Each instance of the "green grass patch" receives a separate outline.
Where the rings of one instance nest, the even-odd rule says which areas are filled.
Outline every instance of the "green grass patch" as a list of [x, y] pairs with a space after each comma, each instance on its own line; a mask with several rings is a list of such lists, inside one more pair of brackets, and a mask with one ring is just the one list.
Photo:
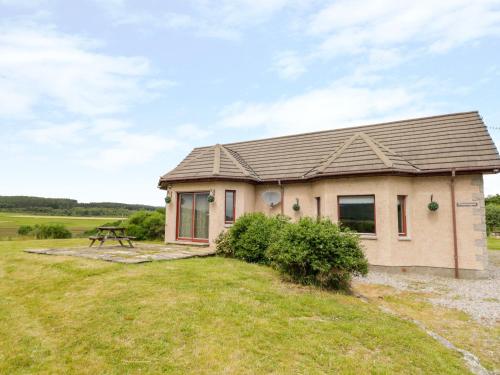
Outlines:
[[443, 347], [411, 323], [383, 313], [373, 304], [367, 304], [354, 297], [281, 282], [277, 273], [268, 267], [217, 257], [128, 265], [70, 257], [40, 255], [24, 253], [23, 248], [75, 246], [87, 244], [83, 239], [68, 240], [0, 241], [0, 373], [12, 374], [43, 373], [121, 374], [126, 373], [208, 374], [213, 373], [256, 374], [301, 374], [340, 373], [373, 374], [396, 373], [409, 374], [420, 373], [463, 374], [468, 373], [460, 357], [455, 353]]
[[404, 316], [421, 321], [425, 326], [449, 340], [458, 347], [468, 350], [478, 356], [483, 366], [496, 374], [500, 368], [500, 359], [498, 355], [500, 351], [500, 325], [486, 326], [475, 321], [466, 313], [458, 310], [432, 305], [426, 298], [436, 296], [431, 294], [397, 291], [390, 287], [386, 286], [364, 284], [360, 282], [355, 287], [357, 291], [370, 298], [372, 302], [389, 308], [400, 316]]
[[16, 238], [18, 237], [17, 230], [22, 225], [28, 225], [33, 226], [37, 224], [61, 224], [67, 227], [71, 231], [74, 236], [80, 236], [85, 231], [108, 222], [117, 220], [120, 218], [96, 217], [81, 217], [59, 216], [42, 216], [19, 213], [4, 212], [0, 212], [0, 239]]
[[500, 238], [488, 237], [487, 241], [487, 245], [489, 250], [500, 250]]

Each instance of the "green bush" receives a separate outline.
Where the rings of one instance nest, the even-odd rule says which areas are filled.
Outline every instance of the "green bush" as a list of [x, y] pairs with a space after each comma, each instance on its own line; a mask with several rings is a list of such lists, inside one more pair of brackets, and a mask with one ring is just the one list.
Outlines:
[[140, 211], [132, 215], [125, 223], [126, 231], [127, 235], [135, 236], [137, 240], [155, 240], [164, 238], [165, 224], [165, 217], [164, 210], [157, 210], [155, 211]]
[[29, 225], [21, 225], [18, 229], [18, 235], [24, 236], [28, 235], [33, 231], [33, 227]]
[[341, 228], [326, 218], [319, 221], [309, 218], [302, 218], [296, 223], [289, 223], [283, 226], [278, 237], [270, 245], [267, 255], [273, 265], [284, 275], [297, 282], [305, 284], [313, 284], [328, 288], [348, 290], [352, 275], [366, 275], [368, 271], [368, 264], [361, 248], [358, 235], [348, 229]]
[[151, 212], [145, 219], [142, 226], [145, 230], [145, 235], [147, 239], [163, 239], [165, 231], [165, 215], [158, 212]]
[[264, 213], [247, 213], [237, 219], [229, 231], [229, 244], [233, 252], [233, 256], [237, 258], [242, 259], [248, 262], [261, 263], [269, 263], [265, 253], [270, 244], [276, 236], [278, 231], [287, 223], [289, 219], [283, 216], [268, 217]]
[[497, 195], [491, 195], [485, 198], [485, 204], [488, 205], [492, 204], [500, 206], [500, 194], [495, 194]]
[[136, 237], [137, 240], [143, 240], [147, 239], [146, 230], [145, 228], [140, 225], [134, 224], [128, 224], [126, 227], [126, 235]]
[[486, 225], [488, 234], [492, 232], [500, 229], [500, 205], [494, 204], [487, 204], [486, 207]]
[[[108, 222], [98, 226], [108, 226], [108, 227], [112, 226], [117, 227], [122, 225], [123, 224], [123, 220], [116, 220], [118, 221]], [[97, 226], [96, 228], [91, 229], [83, 232], [83, 236], [92, 236], [97, 234], [99, 230], [98, 230]]]
[[216, 248], [216, 254], [221, 256], [230, 257], [234, 257], [234, 252], [231, 246], [230, 236], [230, 232], [228, 231], [222, 231], [215, 240]]
[[[165, 209], [160, 209], [153, 211], [139, 211], [133, 214], [129, 219], [124, 221], [120, 220], [104, 224], [99, 226], [121, 226], [126, 228], [125, 231], [127, 235], [136, 237], [137, 240], [164, 240], [165, 222]], [[95, 228], [84, 233], [85, 236], [94, 235], [99, 231]]]
[[64, 225], [60, 224], [44, 224], [38, 225], [37, 223], [34, 227], [32, 232], [36, 239], [62, 239], [71, 238], [72, 234]]

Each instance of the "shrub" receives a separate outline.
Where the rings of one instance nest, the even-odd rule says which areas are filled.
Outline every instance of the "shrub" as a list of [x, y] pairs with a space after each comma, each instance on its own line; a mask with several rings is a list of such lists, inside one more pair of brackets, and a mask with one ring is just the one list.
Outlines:
[[62, 239], [71, 238], [72, 236], [71, 232], [62, 224], [42, 224], [40, 225], [36, 224], [32, 232], [36, 239]]
[[[160, 209], [153, 211], [139, 211], [135, 213], [126, 221], [119, 220], [114, 222], [107, 223], [99, 226], [122, 226], [126, 228], [126, 235], [133, 236], [138, 240], [153, 240], [164, 239], [165, 223], [165, 209]], [[84, 235], [95, 235], [98, 231], [97, 227], [93, 229], [85, 232]]]
[[29, 225], [21, 225], [18, 229], [18, 235], [24, 236], [28, 235], [33, 231], [33, 227]]
[[229, 244], [232, 250], [234, 257], [250, 262], [261, 263], [269, 263], [266, 255], [266, 251], [278, 232], [289, 219], [283, 216], [268, 217], [262, 213], [247, 213], [237, 219], [229, 231]]
[[486, 206], [486, 225], [488, 234], [493, 231], [498, 230], [500, 227], [500, 205], [493, 204], [489, 204], [487, 205]]
[[[116, 220], [118, 221], [108, 222], [98, 226], [113, 226], [118, 227], [116, 226], [121, 226], [123, 222], [123, 220]], [[98, 232], [98, 227], [91, 229], [83, 232], [83, 236], [92, 236], [97, 234]]]
[[500, 194], [495, 194], [497, 195], [491, 195], [485, 198], [485, 204], [488, 205], [492, 204], [496, 205], [500, 205]]
[[128, 224], [126, 227], [126, 234], [130, 236], [136, 237], [137, 240], [143, 240], [147, 239], [146, 230], [145, 228], [139, 225], [135, 224]]
[[294, 281], [306, 284], [313, 284], [328, 288], [348, 290], [352, 275], [366, 275], [368, 271], [368, 264], [361, 248], [358, 235], [348, 229], [341, 228], [326, 218], [319, 221], [309, 218], [302, 218], [296, 223], [288, 223], [281, 229], [280, 234], [271, 244], [267, 254], [273, 265], [282, 273]]
[[142, 226], [145, 231], [145, 235], [146, 239], [163, 239], [165, 231], [165, 214], [156, 211], [151, 213], [143, 220]]
[[165, 217], [164, 210], [157, 210], [152, 212], [148, 211], [140, 211], [132, 215], [125, 223], [126, 231], [127, 235], [134, 236], [139, 240], [151, 240], [162, 239], [164, 238], [165, 224]]
[[227, 257], [234, 257], [234, 253], [230, 242], [230, 231], [222, 231], [215, 240], [216, 248], [216, 254], [219, 255]]

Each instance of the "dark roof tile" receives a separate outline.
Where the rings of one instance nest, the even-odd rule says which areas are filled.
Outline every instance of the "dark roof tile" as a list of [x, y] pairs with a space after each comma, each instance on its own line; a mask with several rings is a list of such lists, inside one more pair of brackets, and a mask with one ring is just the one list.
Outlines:
[[304, 179], [324, 176], [364, 173], [400, 173], [419, 174], [455, 168], [473, 169], [489, 171], [500, 168], [500, 159], [496, 148], [478, 112], [459, 113], [339, 129], [198, 148], [194, 149], [178, 166], [161, 178], [160, 183], [190, 179], [216, 178], [243, 179], [257, 182], [281, 179]]

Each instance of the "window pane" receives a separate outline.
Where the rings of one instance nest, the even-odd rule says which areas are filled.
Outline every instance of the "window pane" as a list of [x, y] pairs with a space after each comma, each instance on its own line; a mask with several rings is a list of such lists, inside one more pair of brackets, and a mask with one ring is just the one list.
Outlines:
[[233, 222], [234, 220], [234, 200], [235, 192], [233, 191], [226, 191], [225, 194], [225, 221], [228, 222]]
[[405, 207], [405, 196], [398, 196], [397, 208], [398, 220], [398, 233], [401, 234], [405, 234], [406, 232], [406, 221], [405, 214], [406, 216]]
[[192, 217], [193, 203], [193, 195], [189, 193], [187, 194], [179, 194], [180, 204], [180, 208], [179, 231], [178, 236], [185, 238], [192, 238], [192, 223], [193, 215]]
[[203, 194], [195, 194], [195, 216], [194, 220], [195, 224], [194, 231], [194, 237], [198, 239], [208, 239], [209, 223], [209, 213], [208, 192]]
[[351, 196], [349, 197], [339, 197], [339, 202], [342, 204], [373, 204], [375, 199], [374, 196]]
[[374, 196], [353, 196], [351, 197], [339, 197], [339, 220], [342, 224], [359, 233], [375, 233], [375, 213]]

